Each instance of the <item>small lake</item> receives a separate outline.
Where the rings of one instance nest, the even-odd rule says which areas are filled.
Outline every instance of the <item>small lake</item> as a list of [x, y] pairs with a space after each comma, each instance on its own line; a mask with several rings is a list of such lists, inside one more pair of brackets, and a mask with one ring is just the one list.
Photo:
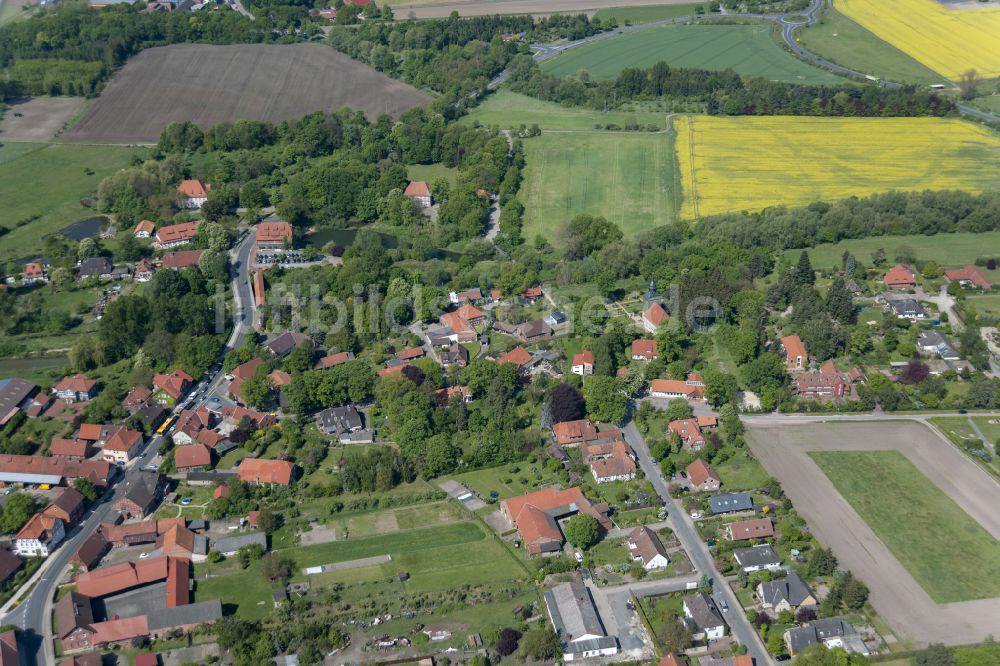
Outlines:
[[105, 216], [96, 216], [65, 227], [59, 231], [60, 234], [70, 239], [78, 242], [86, 238], [96, 237], [110, 222], [109, 218]]

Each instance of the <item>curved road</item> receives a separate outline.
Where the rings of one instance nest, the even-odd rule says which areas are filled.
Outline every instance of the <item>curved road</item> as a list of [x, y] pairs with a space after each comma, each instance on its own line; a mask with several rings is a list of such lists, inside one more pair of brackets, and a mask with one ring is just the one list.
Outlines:
[[[13, 624], [19, 628], [19, 646], [23, 664], [42, 666], [56, 663], [52, 642], [50, 618], [55, 590], [72, 556], [82, 544], [110, 514], [113, 503], [124, 495], [125, 482], [135, 476], [153, 460], [164, 438], [158, 435], [149, 440], [144, 446], [140, 455], [127, 466], [125, 473], [87, 512], [83, 522], [71, 531], [69, 536], [45, 562], [33, 578], [37, 583], [29, 595], [11, 612], [3, 618], [0, 624]], [[256, 236], [251, 232], [245, 235], [230, 253], [233, 271], [232, 289], [234, 298], [233, 328], [225, 350], [239, 347], [253, 323], [253, 297], [248, 267]], [[195, 402], [197, 406], [213, 398], [226, 402], [225, 393], [222, 389], [225, 374], [220, 369], [206, 381], [199, 382], [199, 386], [206, 387]], [[183, 408], [178, 404], [173, 410], [175, 414]]]
[[[809, 63], [847, 78], [863, 81], [870, 81], [865, 73], [835, 64], [807, 50], [797, 41], [795, 34], [799, 28], [816, 22], [825, 0], [811, 0], [809, 7], [804, 11], [781, 14], [735, 14], [725, 13], [719, 15], [734, 18], [751, 19], [772, 21], [780, 25], [782, 38], [788, 48], [796, 55]], [[692, 20], [711, 18], [711, 14], [702, 16], [685, 16], [658, 20], [622, 27], [577, 40], [563, 43], [541, 43], [531, 44], [530, 48], [534, 51], [533, 59], [539, 63], [557, 56], [570, 49], [587, 44], [619, 36], [626, 33], [667, 25], [686, 23]], [[960, 113], [983, 121], [1000, 123], [1000, 117], [958, 102], [957, 107]], [[488, 89], [495, 89], [509, 78], [509, 71], [505, 70], [489, 82]], [[878, 84], [887, 88], [901, 88], [902, 84], [883, 80]], [[789, 16], [804, 16], [807, 20], [797, 22], [789, 20]]]

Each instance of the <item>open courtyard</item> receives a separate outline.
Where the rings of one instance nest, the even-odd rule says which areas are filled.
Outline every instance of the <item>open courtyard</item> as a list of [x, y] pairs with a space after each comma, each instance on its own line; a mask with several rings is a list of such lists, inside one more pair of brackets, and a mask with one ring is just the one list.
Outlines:
[[[993, 508], [1000, 502], [1000, 485], [939, 434], [921, 423], [901, 421], [781, 424], [762, 418], [749, 418], [747, 436], [751, 449], [770, 474], [776, 477], [819, 541], [833, 548], [842, 568], [851, 570], [869, 585], [871, 603], [899, 638], [914, 645], [935, 642], [962, 644], [977, 642], [995, 630], [995, 618], [1000, 616], [1000, 598], [974, 598], [997, 593], [988, 571], [990, 552], [1000, 547], [1000, 520]], [[918, 544], [937, 539], [953, 548], [921, 551]], [[942, 604], [934, 600], [973, 599]], [[920, 529], [911, 529], [915, 519], [920, 518]], [[858, 485], [862, 477], [870, 483]]]

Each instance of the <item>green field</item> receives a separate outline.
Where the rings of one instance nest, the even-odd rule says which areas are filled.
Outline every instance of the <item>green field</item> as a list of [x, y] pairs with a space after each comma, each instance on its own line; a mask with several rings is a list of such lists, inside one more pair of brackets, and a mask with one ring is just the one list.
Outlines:
[[557, 243], [560, 227], [577, 214], [585, 213], [604, 217], [618, 225], [627, 237], [653, 227], [669, 223], [676, 219], [677, 191], [672, 135], [598, 132], [568, 134], [548, 133], [525, 141], [526, 168], [520, 197], [525, 207], [523, 234], [527, 240], [539, 234]]
[[782, 50], [772, 38], [770, 25], [670, 25], [647, 29], [577, 47], [543, 64], [542, 69], [556, 76], [573, 76], [585, 69], [594, 79], [613, 79], [623, 69], [631, 67], [646, 68], [664, 60], [672, 66], [716, 70], [732, 69], [741, 74], [764, 77], [773, 80], [817, 84], [845, 83], [844, 79], [804, 63]]
[[567, 108], [551, 102], [546, 102], [504, 89], [503, 88], [490, 96], [463, 118], [463, 122], [470, 123], [476, 121], [485, 126], [498, 126], [504, 128], [518, 128], [521, 124], [526, 126], [537, 125], [543, 129], [565, 129], [592, 130], [597, 125], [615, 124], [621, 127], [631, 124], [650, 125], [665, 129], [665, 113], [657, 111], [615, 111], [605, 112], [577, 107]]
[[948, 83], [942, 77], [849, 19], [835, 9], [826, 8], [821, 21], [811, 26], [800, 29], [798, 33], [801, 45], [811, 52], [839, 65], [862, 72], [869, 73], [890, 81], [923, 84]]
[[972, 296], [967, 297], [968, 304], [974, 306], [978, 313], [995, 317], [1000, 317], [1000, 294], [990, 294], [992, 295]]
[[660, 5], [608, 8], [598, 10], [593, 18], [605, 21], [614, 18], [620, 26], [627, 22], [637, 24], [656, 20], [686, 16], [693, 16], [696, 8], [703, 5], [697, 4], [682, 4], [678, 5]]
[[424, 181], [431, 185], [437, 179], [444, 178], [453, 183], [458, 169], [450, 168], [442, 164], [432, 164], [426, 165], [416, 164], [407, 166], [407, 177], [412, 180]]
[[[0, 145], [0, 199], [4, 204], [4, 215], [1, 224], [11, 229], [0, 241], [0, 262], [35, 254], [41, 249], [43, 237], [74, 223], [94, 215], [96, 211], [81, 204], [81, 199], [93, 198], [101, 179], [129, 165], [133, 155], [146, 155], [147, 151], [130, 147], [51, 144], [7, 143]], [[17, 224], [35, 215], [39, 217], [22, 226]], [[86, 168], [94, 173], [88, 176]]]
[[745, 490], [755, 490], [764, 486], [770, 478], [765, 469], [756, 460], [740, 460], [736, 458], [714, 466], [722, 482], [724, 491], [731, 492]]
[[532, 471], [532, 466], [525, 464], [515, 473], [507, 467], [487, 468], [455, 475], [451, 478], [472, 488], [485, 498], [489, 498], [492, 492], [496, 492], [500, 500], [532, 492], [545, 485], [551, 485], [560, 479], [547, 470], [543, 464], [534, 466], [543, 477], [539, 480], [536, 473]]
[[1000, 596], [1000, 543], [929, 480], [898, 451], [856, 452], [814, 451], [809, 454], [838, 490], [908, 571], [938, 604]]
[[335, 517], [327, 522], [327, 526], [336, 529], [338, 539], [348, 538], [352, 539], [432, 526], [455, 522], [460, 519], [457, 507], [449, 501], [356, 514], [343, 517]]
[[[913, 251], [919, 260], [933, 259], [942, 267], [958, 267], [972, 264], [977, 257], [1000, 255], [1000, 230], [981, 233], [964, 233], [942, 234], [931, 236], [919, 235], [886, 236], [847, 240], [832, 244], [822, 244], [808, 250], [812, 264], [818, 269], [827, 269], [840, 266], [843, 252], [848, 249], [859, 261], [867, 266], [871, 266], [871, 252], [881, 248], [885, 251], [888, 262], [892, 262], [901, 249]], [[786, 255], [794, 261], [802, 251], [797, 249], [787, 251]], [[980, 267], [985, 276], [993, 280], [997, 274]]]

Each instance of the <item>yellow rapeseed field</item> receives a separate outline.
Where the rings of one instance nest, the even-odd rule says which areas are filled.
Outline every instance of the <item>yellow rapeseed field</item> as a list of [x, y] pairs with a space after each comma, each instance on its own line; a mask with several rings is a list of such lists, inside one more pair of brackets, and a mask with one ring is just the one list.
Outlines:
[[948, 8], [937, 0], [836, 0], [835, 6], [850, 18], [879, 37], [943, 76], [953, 80], [969, 69], [975, 69], [981, 76], [992, 77], [1000, 76], [1000, 8], [988, 7], [977, 7], [971, 2], [955, 8]]
[[732, 211], [754, 211], [781, 204], [792, 206], [892, 190], [959, 189], [976, 193], [1000, 187], [1000, 135], [979, 126], [956, 119], [921, 118], [724, 117], [686, 116], [675, 119], [677, 157], [683, 191], [682, 218], [691, 219]]

